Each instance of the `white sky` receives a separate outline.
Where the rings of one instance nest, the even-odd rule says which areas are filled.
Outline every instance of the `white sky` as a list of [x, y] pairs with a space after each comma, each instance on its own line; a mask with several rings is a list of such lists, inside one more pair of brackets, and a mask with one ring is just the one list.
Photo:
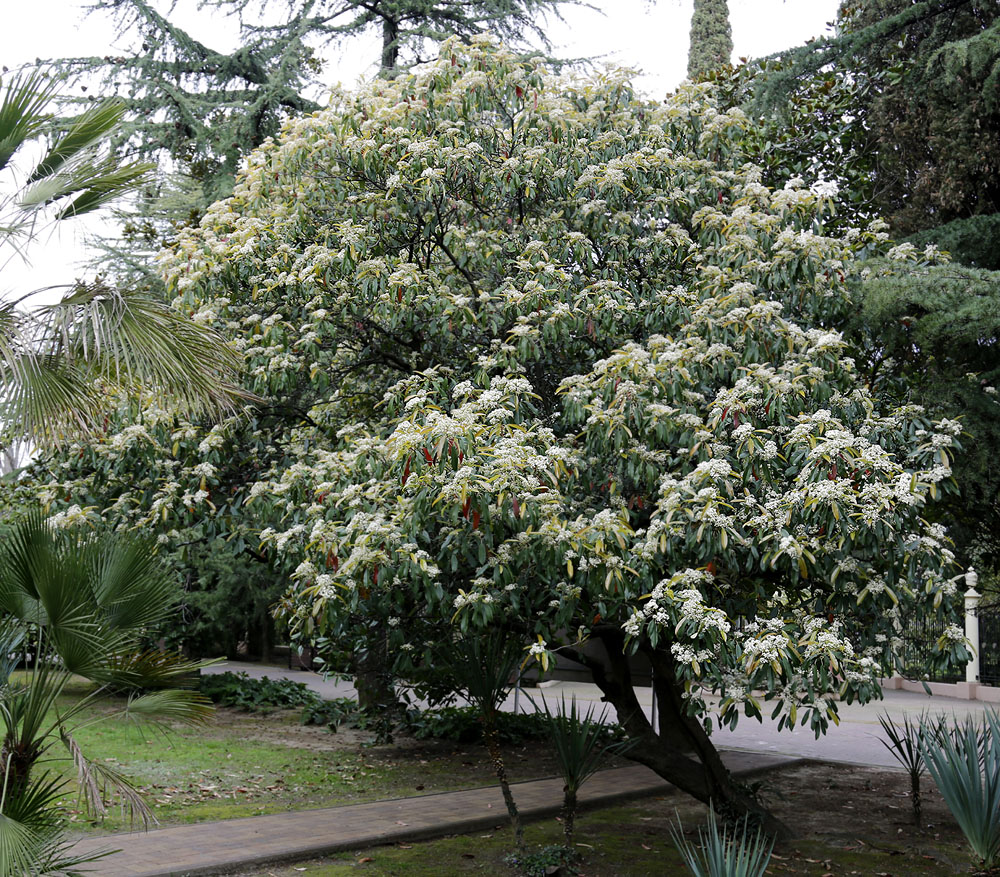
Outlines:
[[[557, 57], [603, 57], [607, 62], [638, 69], [637, 86], [651, 96], [659, 96], [674, 88], [685, 76], [692, 0], [589, 0], [601, 11], [583, 8], [565, 8], [565, 23], [552, 20], [547, 31]], [[79, 0], [0, 0], [3, 24], [0, 28], [0, 65], [13, 68], [35, 59], [108, 54], [114, 47], [110, 21], [104, 15], [85, 17]], [[827, 24], [833, 20], [840, 0], [729, 0], [735, 57], [760, 57], [798, 44], [827, 32]], [[63, 227], [47, 244], [33, 248], [31, 266], [7, 265], [0, 280], [0, 294], [15, 290], [19, 292], [71, 281], [84, 254], [79, 243], [79, 230]], [[374, 34], [325, 51], [327, 82], [350, 84], [376, 73], [380, 39]], [[236, 20], [198, 9], [196, 0], [176, 0], [176, 9], [170, 18], [207, 45], [225, 50], [237, 43]], [[166, 10], [168, 0], [160, 0], [154, 4]]]

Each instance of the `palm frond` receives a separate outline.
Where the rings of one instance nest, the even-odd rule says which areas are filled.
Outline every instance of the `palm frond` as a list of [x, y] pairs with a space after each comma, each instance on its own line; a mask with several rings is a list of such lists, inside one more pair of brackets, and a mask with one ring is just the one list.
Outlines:
[[0, 811], [0, 860], [4, 865], [6, 874], [36, 874], [37, 851], [39, 844], [38, 833]]
[[31, 184], [58, 172], [76, 157], [84, 155], [108, 136], [125, 117], [125, 103], [119, 99], [111, 98], [96, 104], [69, 121], [67, 129], [50, 147], [43, 158], [39, 161], [26, 181]]
[[66, 780], [44, 772], [13, 794], [7, 793], [0, 804], [0, 860], [4, 865], [4, 874], [59, 875], [65, 877], [79, 873], [80, 866], [93, 863], [111, 854], [113, 850], [101, 850], [85, 855], [73, 855], [74, 842], [63, 840], [64, 819], [58, 802], [66, 790]]
[[130, 535], [108, 534], [86, 545], [87, 573], [96, 606], [100, 609], [102, 624], [120, 630], [138, 630], [152, 626], [164, 618], [178, 599], [177, 583], [153, 552], [153, 546], [148, 540]]
[[213, 331], [190, 320], [164, 303], [140, 291], [110, 289], [102, 284], [80, 285], [59, 302], [40, 310], [37, 317], [44, 322], [47, 337], [59, 339], [66, 356], [90, 376], [130, 389], [156, 390], [170, 397], [172, 404], [190, 414], [232, 411], [238, 400], [253, 400], [252, 396], [236, 386], [240, 357]]
[[209, 721], [215, 712], [211, 701], [202, 695], [192, 691], [177, 689], [165, 689], [130, 698], [124, 716], [136, 722], [161, 726], [167, 723], [177, 723], [189, 725], [202, 725]]
[[0, 170], [6, 167], [21, 145], [39, 135], [49, 120], [44, 110], [56, 93], [55, 82], [47, 77], [40, 70], [16, 76], [9, 82], [0, 101]]
[[77, 783], [88, 811], [103, 818], [107, 813], [106, 800], [116, 797], [120, 799], [122, 812], [132, 825], [141, 824], [146, 830], [157, 821], [139, 793], [128, 779], [120, 772], [99, 761], [92, 761], [86, 758], [75, 739], [69, 733], [64, 733], [60, 736], [72, 759], [77, 772]]
[[193, 688], [197, 686], [198, 671], [214, 662], [208, 661], [191, 661], [180, 654], [150, 649], [144, 651], [134, 650], [111, 656], [106, 665], [107, 683], [117, 689], [136, 690], [148, 690], [168, 687], [177, 688]]

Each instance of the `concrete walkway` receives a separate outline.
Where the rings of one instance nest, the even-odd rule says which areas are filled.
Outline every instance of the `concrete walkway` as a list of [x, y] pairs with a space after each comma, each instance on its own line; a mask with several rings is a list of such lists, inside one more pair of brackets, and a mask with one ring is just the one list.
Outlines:
[[[159, 877], [221, 873], [235, 869], [305, 859], [333, 852], [489, 829], [507, 822], [506, 812], [499, 788], [491, 787], [338, 807], [165, 828], [143, 833], [122, 834], [82, 840], [73, 851], [88, 854], [107, 849], [121, 849], [93, 866], [101, 877]], [[601, 806], [646, 795], [666, 793], [673, 788], [647, 768], [636, 766], [598, 772], [580, 789], [581, 808]], [[529, 819], [557, 814], [562, 804], [562, 779], [548, 779], [515, 784], [512, 789], [522, 815]], [[737, 776], [746, 776], [795, 763], [798, 759], [755, 753], [724, 753], [724, 761]]]
[[[817, 740], [809, 727], [778, 731], [777, 723], [765, 718], [762, 723], [743, 717], [734, 731], [716, 728], [712, 738], [719, 748], [883, 767], [899, 767], [881, 742], [881, 728], [878, 721], [879, 714], [887, 713], [898, 721], [904, 714], [918, 715], [924, 711], [962, 718], [968, 714], [979, 715], [990, 705], [981, 702], [900, 690], [885, 690], [883, 700], [864, 705], [842, 705], [840, 709], [840, 726], [831, 725], [827, 734]], [[554, 681], [519, 695], [509, 695], [503, 709], [528, 713], [534, 709], [531, 699], [540, 705], [542, 697], [551, 707], [574, 698], [584, 710], [592, 705], [599, 713], [606, 705], [596, 684]], [[303, 682], [327, 698], [355, 696], [354, 687], [348, 682], [325, 681], [319, 674], [247, 663], [228, 662], [217, 665], [204, 672], [244, 671], [255, 677], [287, 678]], [[636, 688], [637, 697], [649, 715], [652, 705], [651, 688]], [[616, 717], [610, 706], [607, 714], [611, 721]]]
[[[108, 877], [159, 877], [216, 873], [377, 845], [487, 829], [507, 821], [499, 788], [483, 788], [317, 810], [309, 810], [86, 839], [79, 844], [80, 853], [121, 848], [96, 866], [96, 873]], [[866, 706], [843, 706], [840, 725], [818, 740], [806, 729], [778, 732], [775, 723], [743, 720], [735, 731], [717, 730], [713, 736], [731, 770], [739, 777], [792, 764], [803, 758], [892, 767], [897, 766], [879, 739], [878, 715], [883, 711], [896, 718], [926, 711], [962, 716], [983, 711], [982, 703], [894, 690], [880, 702]], [[631, 798], [670, 791], [672, 787], [643, 766], [635, 766], [599, 772], [581, 789], [581, 807], [600, 806]], [[242, 671], [253, 677], [288, 678], [305, 683], [326, 698], [354, 696], [354, 687], [347, 682], [329, 681], [309, 671], [224, 661], [206, 672]], [[549, 779], [516, 784], [513, 791], [524, 816], [529, 819], [557, 814], [562, 802], [562, 780]], [[536, 703], [543, 697], [552, 706], [574, 697], [580, 706], [603, 709], [599, 690], [594, 685], [554, 681], [530, 692]], [[526, 712], [535, 708], [524, 692], [509, 697], [504, 709]], [[651, 690], [638, 688], [639, 700], [647, 710], [651, 708]]]

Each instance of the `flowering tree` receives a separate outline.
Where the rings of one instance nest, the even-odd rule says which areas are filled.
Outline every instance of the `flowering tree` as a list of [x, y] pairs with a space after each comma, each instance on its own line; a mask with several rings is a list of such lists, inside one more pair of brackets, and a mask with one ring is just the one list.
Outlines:
[[[848, 283], [867, 255], [889, 249], [881, 225], [827, 234], [830, 199], [796, 179], [772, 192], [740, 147], [748, 121], [740, 111], [718, 112], [711, 84], [687, 88], [660, 105], [639, 100], [618, 71], [587, 79], [560, 78], [485, 41], [449, 42], [436, 63], [419, 72], [338, 96], [331, 109], [290, 123], [281, 138], [254, 153], [232, 197], [219, 203], [162, 258], [169, 284], [202, 320], [227, 329], [247, 359], [253, 392], [300, 413], [247, 464], [267, 467], [239, 499], [213, 494], [220, 467], [240, 465], [226, 445], [247, 426], [217, 428], [210, 441], [169, 422], [107, 442], [157, 444], [165, 473], [138, 504], [122, 489], [116, 510], [147, 522], [208, 505], [288, 570], [292, 584], [281, 607], [299, 636], [347, 644], [380, 636], [399, 676], [417, 675], [448, 631], [518, 634], [544, 669], [558, 653], [585, 663], [637, 745], [629, 753], [696, 797], [759, 813], [759, 807], [731, 782], [708, 736], [713, 716], [727, 726], [770, 710], [782, 723], [825, 731], [841, 700], [871, 699], [892, 656], [899, 610], [953, 613], [953, 563], [943, 530], [922, 520], [922, 508], [947, 482], [958, 423], [930, 423], [918, 409], [878, 410], [836, 326], [852, 308]], [[655, 733], [634, 694], [629, 658], [638, 652], [652, 664], [660, 725]], [[941, 661], [965, 655], [960, 631], [952, 627], [939, 645]], [[897, 249], [887, 254], [908, 261], [934, 257]], [[200, 471], [200, 493], [179, 494]]]

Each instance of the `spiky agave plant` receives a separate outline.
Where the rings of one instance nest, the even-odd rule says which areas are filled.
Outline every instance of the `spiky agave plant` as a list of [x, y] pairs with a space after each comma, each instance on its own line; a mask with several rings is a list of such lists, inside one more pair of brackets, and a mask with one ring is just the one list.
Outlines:
[[986, 712], [981, 724], [970, 716], [950, 728], [940, 722], [925, 725], [922, 740], [922, 752], [927, 768], [975, 855], [981, 859], [986, 869], [1000, 865], [1000, 715], [991, 709]]
[[706, 826], [699, 828], [699, 845], [695, 845], [684, 837], [682, 824], [670, 825], [671, 837], [690, 873], [696, 877], [763, 877], [770, 861], [773, 848], [773, 839], [764, 834], [759, 828], [752, 834], [746, 818], [732, 826], [720, 825], [714, 808], [710, 807]]

